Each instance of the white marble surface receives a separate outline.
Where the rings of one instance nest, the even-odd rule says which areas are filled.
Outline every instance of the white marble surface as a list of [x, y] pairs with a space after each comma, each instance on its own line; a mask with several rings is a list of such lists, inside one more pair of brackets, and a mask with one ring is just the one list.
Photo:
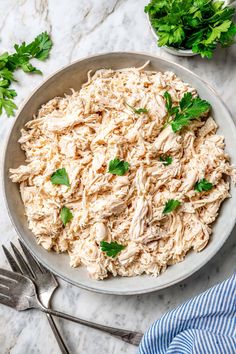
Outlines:
[[[43, 77], [16, 73], [21, 82], [16, 85], [18, 94], [16, 101], [19, 106], [35, 87], [56, 70], [76, 59], [95, 53], [111, 51], [140, 51], [156, 54], [182, 64], [201, 76], [210, 83], [221, 95], [234, 116], [236, 116], [236, 72], [235, 68], [236, 58], [236, 47], [217, 52], [213, 60], [203, 60], [199, 57], [189, 58], [174, 57], [157, 48], [149, 29], [143, 9], [146, 0], [0, 0], [0, 51], [11, 50], [14, 43], [31, 40], [39, 33], [46, 30], [51, 33], [54, 44], [50, 59], [45, 63], [36, 63], [44, 73]], [[170, 309], [229, 276], [233, 271], [236, 258], [235, 230], [226, 244], [213, 260], [194, 276], [182, 283], [157, 293], [139, 296], [125, 297], [101, 295], [81, 290], [60, 280], [60, 289], [56, 292], [53, 302], [53, 307], [106, 324], [145, 331], [152, 322]], [[25, 354], [39, 354], [60, 353], [44, 314], [34, 311], [20, 313], [0, 305], [0, 353]], [[66, 341], [71, 353], [86, 354], [135, 354], [136, 348], [93, 330], [65, 321], [58, 321], [60, 329]], [[16, 241], [16, 234], [9, 220], [0, 189], [0, 205], [1, 244], [8, 245], [10, 240]], [[0, 148], [2, 152], [5, 141], [14, 120], [3, 115], [0, 119]], [[0, 267], [7, 267], [7, 263], [0, 249]]]

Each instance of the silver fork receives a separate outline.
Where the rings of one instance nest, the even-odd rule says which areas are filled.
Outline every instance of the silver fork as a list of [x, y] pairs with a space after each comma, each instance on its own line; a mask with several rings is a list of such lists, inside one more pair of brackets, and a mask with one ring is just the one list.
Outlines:
[[[28, 264], [26, 262], [23, 257], [19, 251], [13, 243], [10, 243], [15, 256], [16, 260], [14, 258], [8, 250], [3, 246], [2, 247], [8, 261], [13, 271], [26, 276], [33, 280], [36, 287], [39, 298], [43, 305], [48, 308], [50, 307], [50, 300], [54, 292], [58, 286], [58, 282], [52, 273], [47, 270], [43, 265], [38, 263], [30, 253], [23, 243], [19, 240], [20, 245], [23, 252], [27, 260]], [[47, 314], [48, 320], [56, 339], [62, 354], [69, 354], [69, 351], [66, 346], [51, 315]]]
[[124, 341], [134, 345], [138, 346], [143, 336], [142, 332], [138, 332], [115, 328], [95, 323], [82, 319], [57, 311], [47, 308], [41, 303], [37, 294], [35, 286], [31, 279], [21, 274], [5, 270], [0, 268], [0, 303], [10, 307], [14, 308], [19, 311], [25, 310], [33, 308], [40, 310], [45, 313], [75, 322], [110, 334]]

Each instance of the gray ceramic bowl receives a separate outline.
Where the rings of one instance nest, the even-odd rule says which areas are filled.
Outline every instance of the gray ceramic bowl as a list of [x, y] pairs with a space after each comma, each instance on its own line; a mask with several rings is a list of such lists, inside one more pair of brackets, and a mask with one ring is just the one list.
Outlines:
[[213, 228], [213, 234], [208, 246], [200, 253], [190, 252], [183, 262], [170, 267], [161, 275], [157, 278], [146, 275], [129, 278], [111, 277], [103, 281], [96, 281], [89, 278], [86, 270], [82, 267], [75, 269], [69, 267], [69, 259], [67, 255], [59, 255], [55, 253], [46, 251], [41, 247], [37, 245], [35, 237], [28, 228], [23, 205], [20, 195], [18, 185], [12, 183], [9, 178], [9, 168], [16, 168], [20, 164], [24, 164], [25, 156], [19, 145], [20, 130], [27, 121], [31, 120], [33, 115], [36, 114], [41, 105], [56, 96], [61, 96], [70, 92], [70, 87], [78, 90], [87, 79], [87, 71], [91, 69], [110, 68], [115, 69], [127, 67], [141, 66], [149, 59], [150, 63], [147, 69], [158, 71], [170, 70], [189, 83], [197, 89], [201, 97], [211, 102], [213, 109], [213, 115], [219, 125], [219, 133], [224, 135], [226, 139], [227, 152], [232, 156], [232, 163], [236, 164], [236, 128], [228, 111], [221, 100], [209, 85], [193, 73], [177, 64], [147, 54], [135, 53], [109, 53], [90, 57], [78, 61], [60, 70], [44, 82], [30, 97], [24, 104], [16, 119], [8, 139], [5, 153], [4, 166], [4, 185], [6, 201], [10, 217], [20, 237], [36, 257], [47, 267], [63, 279], [73, 284], [89, 290], [104, 293], [125, 295], [146, 293], [164, 288], [183, 280], [195, 272], [209, 261], [222, 246], [228, 237], [235, 223], [236, 215], [235, 203], [236, 197], [236, 188], [231, 190], [232, 198], [227, 200], [223, 205], [216, 223]]

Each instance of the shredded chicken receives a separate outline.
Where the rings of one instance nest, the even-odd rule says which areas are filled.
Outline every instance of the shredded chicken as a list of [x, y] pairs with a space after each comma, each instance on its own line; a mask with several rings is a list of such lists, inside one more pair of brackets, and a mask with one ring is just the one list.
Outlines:
[[[85, 265], [91, 277], [95, 279], [103, 279], [110, 275], [133, 276], [145, 273], [156, 276], [169, 265], [182, 261], [189, 250], [200, 251], [207, 245], [212, 229], [212, 223], [216, 219], [222, 201], [229, 196], [229, 176], [233, 176], [235, 172], [224, 149], [224, 137], [216, 135], [217, 125], [212, 117], [205, 117], [200, 121], [195, 119], [189, 126], [178, 133], [173, 132], [170, 125], [163, 129], [167, 116], [163, 93], [169, 90], [174, 104], [178, 104], [186, 91], [198, 96], [196, 90], [170, 72], [165, 73], [146, 71], [144, 67], [119, 70], [98, 70], [93, 76], [89, 73], [88, 82], [84, 84], [79, 92], [73, 90], [71, 95], [55, 98], [43, 106], [36, 117], [27, 123], [19, 141], [26, 155], [26, 164], [10, 170], [11, 181], [20, 183], [20, 190], [30, 228], [37, 238], [39, 244], [48, 250], [60, 252], [68, 252], [73, 267]], [[117, 157], [130, 163], [129, 171], [122, 177], [108, 173], [108, 162]], [[115, 242], [127, 246], [114, 258], [109, 257], [101, 250], [100, 241]], [[53, 185], [50, 180], [51, 174], [60, 168], [66, 168], [71, 186]], [[198, 193], [194, 189], [194, 184], [204, 177], [215, 186], [207, 192]], [[182, 205], [174, 212], [164, 215], [163, 210], [166, 202], [171, 199], [178, 199]], [[60, 218], [60, 211], [63, 206], [69, 207], [74, 218], [64, 226]], [[166, 167], [160, 160], [162, 154], [169, 154], [174, 161]], [[147, 108], [148, 113], [136, 114], [132, 108]]]

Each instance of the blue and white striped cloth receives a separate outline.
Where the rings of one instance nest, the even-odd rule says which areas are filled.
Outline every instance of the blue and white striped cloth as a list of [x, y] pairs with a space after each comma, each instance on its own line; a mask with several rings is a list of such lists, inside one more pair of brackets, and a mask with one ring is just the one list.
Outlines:
[[139, 348], [139, 354], [236, 354], [236, 313], [235, 309], [236, 283], [236, 273], [227, 280], [211, 288], [203, 293], [164, 315], [161, 319], [155, 322], [146, 333], [143, 338]]

